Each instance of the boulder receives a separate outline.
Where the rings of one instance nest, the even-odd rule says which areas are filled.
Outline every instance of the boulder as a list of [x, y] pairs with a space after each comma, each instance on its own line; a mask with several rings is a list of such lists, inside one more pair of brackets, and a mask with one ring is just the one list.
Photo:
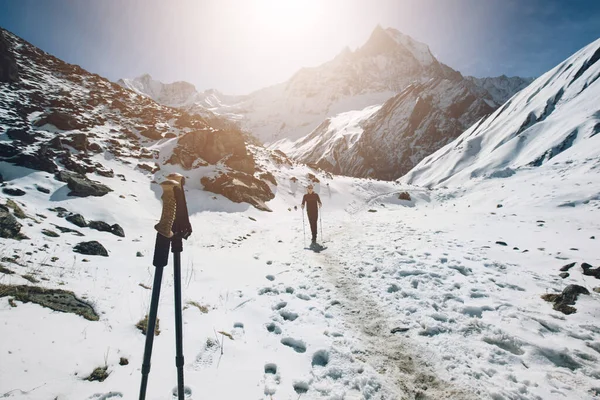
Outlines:
[[9, 211], [5, 206], [0, 206], [0, 237], [4, 238], [20, 240], [26, 238], [20, 231], [22, 226], [16, 219]]
[[111, 231], [111, 227], [108, 223], [101, 221], [89, 221], [88, 226], [89, 228], [103, 232], [109, 232]]
[[47, 188], [39, 185], [35, 185], [36, 189], [40, 192], [47, 194], [51, 193], [50, 192], [50, 189]]
[[155, 163], [154, 164], [140, 163], [137, 166], [139, 169], [150, 172], [150, 173], [154, 173], [160, 170], [160, 166]]
[[85, 177], [72, 176], [67, 179], [67, 183], [68, 187], [71, 191], [68, 195], [70, 196], [83, 197], [93, 196], [100, 197], [105, 195], [113, 190], [107, 186], [98, 182], [92, 181]]
[[403, 192], [399, 193], [398, 199], [407, 201], [411, 201], [411, 197], [409, 193], [407, 192]]
[[69, 179], [74, 178], [86, 179], [85, 178], [85, 176], [80, 174], [69, 171], [63, 170], [61, 170], [55, 174], [55, 179], [61, 182], [63, 182], [67, 183]]
[[590, 293], [586, 288], [579, 285], [572, 284], [567, 286], [562, 293], [558, 294], [546, 294], [542, 296], [542, 299], [554, 303], [553, 310], [559, 311], [565, 314], [571, 314], [576, 312], [576, 309], [571, 306], [575, 304], [579, 294], [589, 295]]
[[22, 196], [26, 194], [26, 192], [21, 189], [12, 187], [6, 187], [2, 189], [2, 192], [8, 195], [15, 196]]
[[251, 175], [240, 172], [233, 171], [220, 175], [212, 179], [204, 176], [201, 180], [205, 190], [222, 195], [232, 201], [238, 203], [246, 202], [263, 211], [272, 211], [266, 206], [265, 202], [271, 200], [275, 197], [268, 184], [258, 179]]
[[[186, 169], [190, 169], [194, 167], [194, 163], [197, 159], [201, 159], [211, 164], [215, 164], [227, 156], [232, 155], [236, 161], [253, 156], [247, 154], [246, 148], [242, 133], [236, 130], [226, 131], [214, 131], [206, 129], [187, 133], [179, 138], [168, 163], [181, 165]], [[245, 170], [251, 161], [245, 160], [240, 164]]]
[[97, 255], [101, 256], [108, 257], [108, 252], [99, 242], [95, 241], [91, 241], [87, 242], [81, 242], [76, 245], [73, 250], [75, 252], [86, 255]]
[[112, 224], [110, 232], [117, 236], [121, 237], [125, 237], [125, 234], [123, 229], [120, 225], [116, 224]]
[[592, 276], [596, 278], [596, 279], [600, 279], [600, 267], [595, 268], [595, 269], [589, 264], [584, 262], [581, 266], [583, 270], [583, 274], [587, 276]]

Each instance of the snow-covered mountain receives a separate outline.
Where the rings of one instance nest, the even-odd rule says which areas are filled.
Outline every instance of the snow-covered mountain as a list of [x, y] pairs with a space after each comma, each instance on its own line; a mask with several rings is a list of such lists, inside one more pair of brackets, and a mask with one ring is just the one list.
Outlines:
[[132, 80], [119, 80], [121, 85], [148, 96], [163, 104], [191, 109], [193, 103], [197, 112], [202, 113], [206, 110], [241, 121], [242, 127], [267, 144], [282, 140], [295, 140], [309, 133], [327, 118], [340, 113], [382, 103], [414, 82], [425, 82], [432, 78], [453, 78], [461, 75], [435, 59], [427, 46], [394, 29], [377, 26], [366, 43], [354, 52], [347, 48], [332, 60], [317, 67], [303, 68], [287, 81], [243, 96], [225, 96], [216, 91], [189, 93], [189, 84], [175, 83], [167, 85], [154, 81], [146, 75]]
[[[328, 119], [310, 134], [294, 143], [283, 145], [282, 150], [291, 157], [305, 163], [312, 164], [332, 173], [361, 177], [368, 177], [389, 180], [397, 179], [415, 166], [421, 159], [450, 142], [480, 118], [491, 113], [495, 108], [495, 103], [487, 91], [458, 75], [455, 79], [432, 79], [427, 82], [410, 85], [397, 95], [388, 100], [381, 106], [369, 107], [363, 110], [347, 113]], [[352, 132], [351, 139], [348, 135], [348, 131]], [[346, 118], [350, 115], [358, 117]]]
[[504, 104], [507, 101], [515, 94], [526, 87], [534, 81], [534, 78], [510, 77], [503, 75], [496, 77], [491, 77], [479, 78], [468, 76], [464, 77], [471, 81], [488, 92], [494, 101], [497, 106]]
[[424, 159], [401, 180], [405, 182], [424, 186], [441, 185], [460, 185], [471, 179], [480, 179], [509, 176], [519, 171], [534, 170], [542, 167], [567, 171], [581, 169], [593, 174], [598, 174], [600, 149], [600, 111], [598, 100], [600, 96], [600, 39], [584, 48], [542, 76], [512, 98], [492, 114], [473, 125], [456, 140]]

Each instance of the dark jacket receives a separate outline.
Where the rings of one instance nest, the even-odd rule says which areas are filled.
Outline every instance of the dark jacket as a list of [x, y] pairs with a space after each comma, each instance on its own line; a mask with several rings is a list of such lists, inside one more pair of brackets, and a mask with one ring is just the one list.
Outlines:
[[318, 215], [318, 205], [322, 205], [319, 195], [313, 192], [314, 193], [309, 194], [305, 194], [302, 201], [302, 205], [306, 205], [307, 209], [307, 212], [309, 216], [314, 216]]

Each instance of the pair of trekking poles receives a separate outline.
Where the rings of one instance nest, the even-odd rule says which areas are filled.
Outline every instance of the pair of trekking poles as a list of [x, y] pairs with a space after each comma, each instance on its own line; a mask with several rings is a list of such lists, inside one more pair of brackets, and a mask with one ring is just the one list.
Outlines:
[[[306, 235], [305, 228], [304, 213], [304, 209], [301, 209], [302, 214], [303, 216], [302, 220], [303, 224], [303, 239], [304, 247], [306, 247]], [[322, 222], [322, 212], [319, 212], [319, 219], [321, 234], [321, 239], [324, 243], [323, 235]]]
[[174, 173], [168, 175], [166, 180], [160, 184], [163, 191], [162, 197], [163, 205], [160, 221], [154, 226], [157, 231], [153, 264], [156, 268], [155, 273], [150, 308], [147, 323], [145, 346], [142, 368], [142, 376], [139, 399], [145, 400], [155, 329], [162, 277], [164, 267], [168, 264], [169, 250], [173, 253], [174, 273], [175, 317], [176, 347], [177, 389], [177, 400], [184, 400], [184, 370], [182, 315], [181, 292], [181, 254], [183, 250], [182, 239], [187, 239], [193, 231], [190, 223], [184, 189], [185, 178], [181, 174]]

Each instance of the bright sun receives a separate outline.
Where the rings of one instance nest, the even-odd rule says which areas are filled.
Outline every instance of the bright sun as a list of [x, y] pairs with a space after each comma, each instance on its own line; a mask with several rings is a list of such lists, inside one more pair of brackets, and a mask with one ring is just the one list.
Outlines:
[[261, 24], [263, 29], [275, 33], [284, 33], [301, 32], [310, 28], [324, 10], [327, 3], [319, 0], [256, 0], [247, 2], [245, 7], [248, 12], [248, 16]]

